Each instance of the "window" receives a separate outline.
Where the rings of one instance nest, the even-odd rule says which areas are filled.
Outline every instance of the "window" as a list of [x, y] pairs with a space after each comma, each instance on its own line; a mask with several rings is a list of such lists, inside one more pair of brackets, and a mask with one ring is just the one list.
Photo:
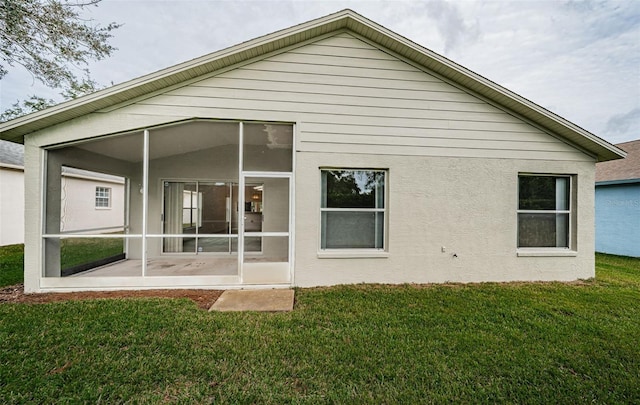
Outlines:
[[385, 249], [385, 219], [386, 213], [385, 194], [386, 172], [381, 170], [323, 169], [321, 173], [322, 182], [321, 219], [321, 249], [374, 249], [381, 250]]
[[111, 189], [106, 187], [96, 187], [95, 196], [95, 208], [109, 208], [110, 206]]
[[572, 203], [571, 192], [571, 176], [536, 175], [519, 175], [518, 235], [518, 248], [570, 248], [571, 210]]

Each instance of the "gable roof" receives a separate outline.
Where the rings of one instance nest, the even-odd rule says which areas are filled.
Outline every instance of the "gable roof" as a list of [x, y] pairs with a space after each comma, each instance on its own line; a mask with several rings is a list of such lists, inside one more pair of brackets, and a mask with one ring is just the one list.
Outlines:
[[628, 153], [625, 159], [598, 163], [596, 166], [596, 182], [608, 182], [624, 180], [635, 180], [635, 182], [640, 182], [640, 139], [615, 145]]
[[340, 30], [348, 30], [374, 42], [419, 65], [529, 120], [597, 157], [598, 161], [617, 159], [625, 156], [624, 152], [602, 139], [557, 115], [430, 50], [421, 46], [350, 10], [346, 9], [330, 15], [291, 27], [170, 67], [28, 115], [0, 124], [0, 138], [22, 143], [26, 134], [112, 106], [221, 69], [254, 58], [295, 45], [321, 35]]

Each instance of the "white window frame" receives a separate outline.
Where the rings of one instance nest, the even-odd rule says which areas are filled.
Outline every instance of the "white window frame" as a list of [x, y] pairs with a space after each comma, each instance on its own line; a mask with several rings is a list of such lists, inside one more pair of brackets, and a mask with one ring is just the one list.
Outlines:
[[[349, 167], [321, 167], [319, 172], [320, 174], [320, 207], [318, 241], [318, 258], [365, 258], [388, 257], [388, 188], [389, 169], [383, 169], [361, 168]], [[383, 208], [336, 208], [322, 207], [322, 200], [323, 188], [326, 186], [322, 180], [323, 172], [328, 171], [366, 171], [383, 173], [384, 177], [384, 181]], [[322, 218], [324, 212], [371, 212], [383, 214], [383, 223], [382, 248], [322, 248], [322, 242], [324, 235], [324, 228]]]
[[[576, 252], [573, 248], [574, 209], [575, 203], [574, 188], [574, 175], [568, 174], [530, 173], [518, 173], [517, 182], [516, 213], [516, 244], [518, 256], [576, 256]], [[567, 247], [520, 247], [519, 242], [520, 222], [519, 215], [522, 214], [568, 214], [567, 229]], [[568, 209], [542, 210], [520, 209], [520, 177], [543, 177], [564, 178], [568, 180]]]
[[[95, 205], [95, 209], [111, 209], [111, 203], [112, 189], [109, 187], [99, 186], [95, 186], [95, 199], [94, 203]], [[99, 204], [99, 201], [106, 201], [106, 205]], [[106, 196], [105, 194], [106, 191]]]

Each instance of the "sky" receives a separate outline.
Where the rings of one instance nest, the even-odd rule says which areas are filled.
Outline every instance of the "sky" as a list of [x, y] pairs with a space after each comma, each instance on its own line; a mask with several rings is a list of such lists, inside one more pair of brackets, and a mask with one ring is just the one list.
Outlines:
[[[93, 24], [122, 23], [110, 42], [118, 49], [108, 59], [88, 64], [94, 79], [101, 85], [117, 84], [260, 36], [348, 8], [425, 47], [432, 50], [534, 102], [608, 141], [615, 144], [640, 138], [640, 0], [610, 1], [504, 0], [348, 1], [306, 1], [104, 0], [96, 7], [91, 7], [84, 12], [84, 18], [94, 19]], [[4, 110], [16, 101], [32, 94], [59, 99], [57, 90], [47, 89], [22, 68], [13, 68], [0, 82], [0, 109]]]

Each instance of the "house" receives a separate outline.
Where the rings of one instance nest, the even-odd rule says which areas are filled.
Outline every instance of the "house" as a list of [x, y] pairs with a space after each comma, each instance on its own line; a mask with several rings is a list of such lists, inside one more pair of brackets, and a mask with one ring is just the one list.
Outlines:
[[0, 140], [0, 246], [23, 243], [24, 239], [24, 189], [23, 146], [15, 143]]
[[[33, 292], [93, 289], [188, 288], [247, 288], [332, 285], [348, 283], [465, 282], [525, 280], [572, 280], [594, 277], [594, 163], [625, 157], [625, 152], [581, 128], [473, 72], [347, 9], [216, 52], [0, 125], [0, 138], [24, 143], [26, 187], [25, 291]], [[125, 178], [125, 232], [118, 234], [101, 232], [61, 232], [61, 167], [71, 167]], [[65, 278], [63, 263], [72, 246], [90, 238], [121, 244], [124, 260]]]
[[596, 251], [605, 253], [628, 256], [640, 257], [640, 139], [615, 145], [628, 153], [625, 159], [597, 163], [596, 168], [595, 199]]
[[[124, 221], [124, 178], [67, 167], [61, 167], [61, 187], [60, 204], [61, 208], [60, 227], [60, 232], [85, 232], [91, 229], [102, 228], [114, 231], [122, 231]], [[0, 140], [0, 246], [14, 244], [24, 243], [24, 185], [23, 146], [19, 144]]]

